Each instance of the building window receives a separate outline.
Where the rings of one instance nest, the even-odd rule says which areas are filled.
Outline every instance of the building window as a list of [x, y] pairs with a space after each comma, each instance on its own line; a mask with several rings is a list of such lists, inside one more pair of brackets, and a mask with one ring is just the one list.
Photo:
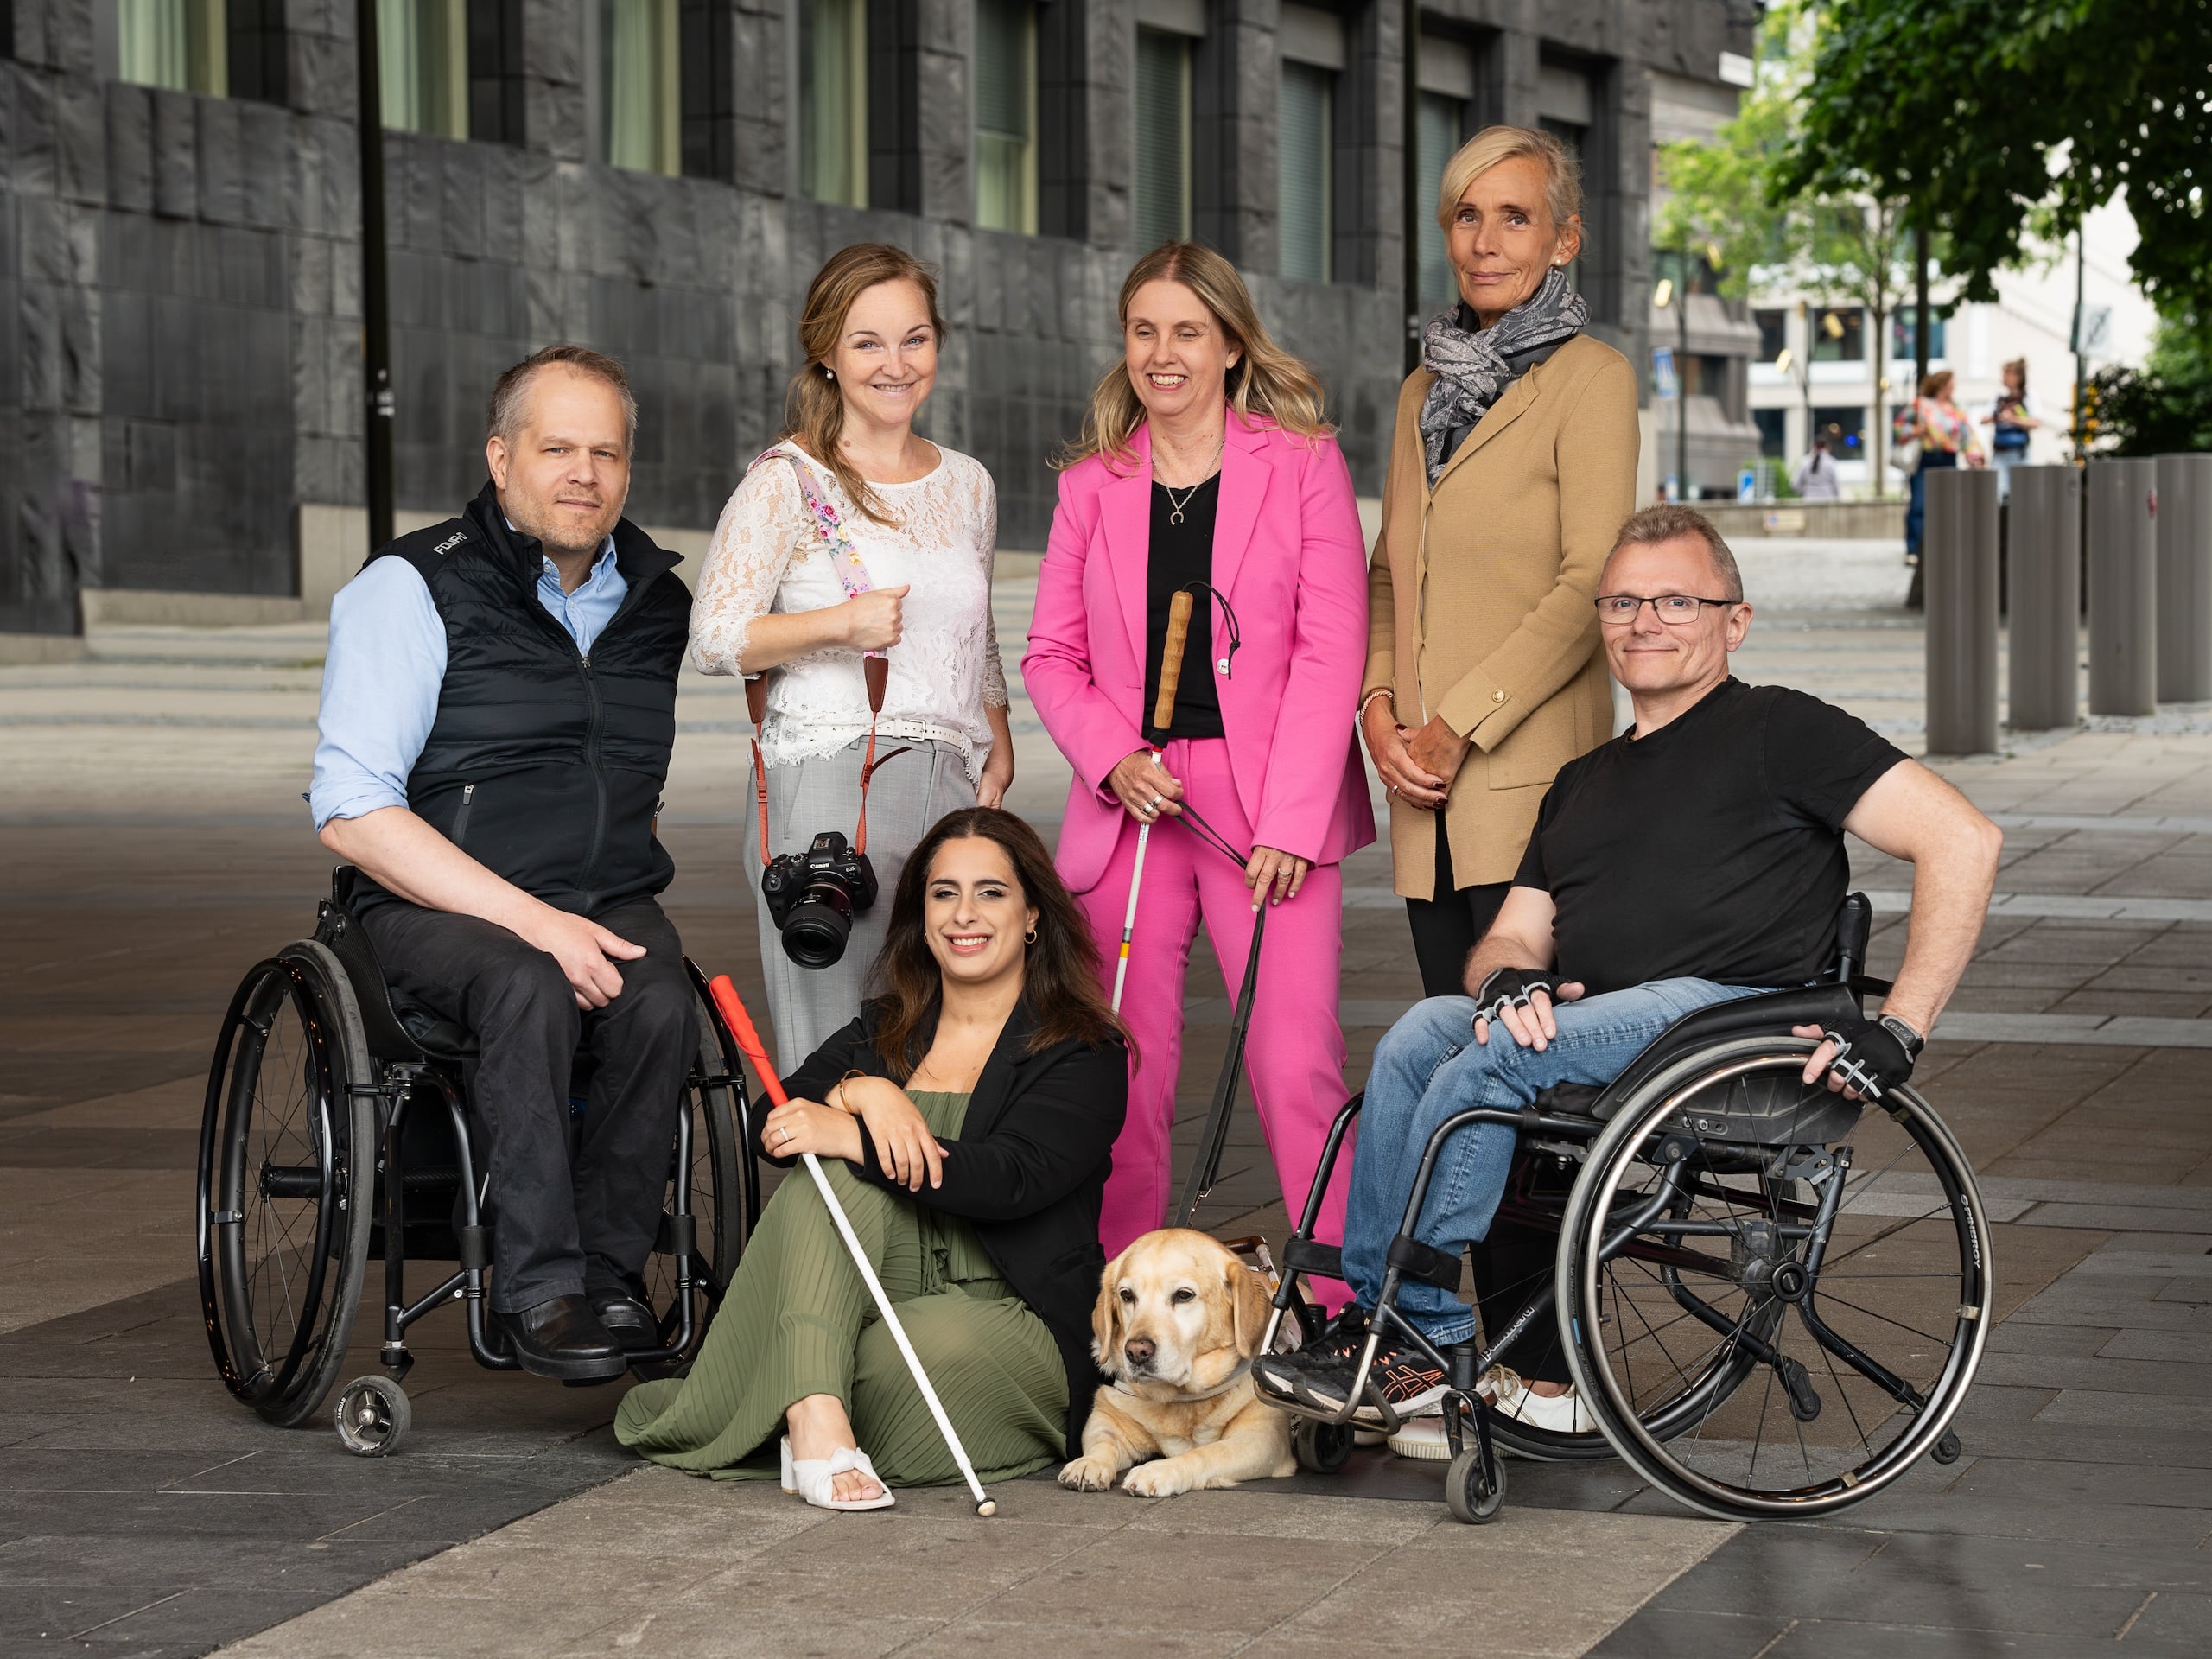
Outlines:
[[1754, 361], [1772, 364], [1786, 346], [1787, 311], [1780, 308], [1760, 308], [1753, 311], [1752, 319], [1760, 336]]
[[1435, 213], [1445, 167], [1460, 143], [1465, 118], [1465, 103], [1457, 98], [1425, 91], [1421, 94], [1417, 113], [1417, 134], [1420, 197], [1414, 207], [1420, 237], [1421, 295], [1425, 302], [1444, 303], [1457, 298], [1456, 281], [1450, 264], [1445, 231]]
[[1324, 282], [1331, 280], [1333, 227], [1332, 175], [1334, 74], [1325, 68], [1289, 60], [1281, 64], [1278, 143], [1281, 274], [1296, 280]]
[[[1905, 305], [1893, 314], [1891, 325], [1892, 361], [1910, 364], [1916, 359], [1915, 335], [1917, 308]], [[1939, 315], [1931, 315], [1929, 325], [1929, 357], [1931, 361], [1947, 357], [1946, 340], [1946, 319]]]
[[467, 17], [465, 0], [378, 0], [377, 17], [380, 112], [385, 128], [461, 139], [468, 135]]
[[1811, 357], [1814, 362], [1845, 362], [1864, 364], [1866, 355], [1865, 312], [1859, 307], [1833, 308], [1821, 314], [1814, 323]]
[[800, 175], [802, 193], [817, 200], [854, 207], [868, 206], [867, 38], [865, 0], [802, 0], [800, 10]]
[[220, 97], [228, 94], [227, 30], [224, 0], [117, 0], [118, 76], [124, 81]]
[[1781, 409], [1764, 408], [1752, 410], [1751, 416], [1759, 435], [1759, 453], [1762, 457], [1782, 458], [1787, 452], [1786, 429], [1788, 411]]
[[1018, 0], [976, 0], [975, 60], [976, 221], [980, 227], [1032, 234], [1037, 231], [1037, 37], [1035, 6]]
[[1813, 429], [1806, 446], [1809, 449], [1811, 438], [1827, 438], [1831, 454], [1840, 461], [1854, 461], [1866, 459], [1866, 410], [1860, 406], [1815, 406], [1812, 411]]
[[597, 40], [599, 134], [598, 159], [612, 166], [672, 175], [681, 173], [681, 100], [679, 71], [677, 0], [599, 0]]
[[1135, 243], [1140, 252], [1190, 235], [1192, 200], [1192, 48], [1188, 36], [1141, 27], [1137, 32], [1135, 90], [1136, 154], [1133, 210]]

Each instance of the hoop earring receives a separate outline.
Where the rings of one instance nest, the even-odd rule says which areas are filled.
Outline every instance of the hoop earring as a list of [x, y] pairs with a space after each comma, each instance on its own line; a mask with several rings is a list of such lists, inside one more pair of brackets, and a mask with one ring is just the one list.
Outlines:
[[1025, 942], [1033, 945], [1037, 941], [1038, 936], [1037, 930], [1033, 926], [1025, 931]]

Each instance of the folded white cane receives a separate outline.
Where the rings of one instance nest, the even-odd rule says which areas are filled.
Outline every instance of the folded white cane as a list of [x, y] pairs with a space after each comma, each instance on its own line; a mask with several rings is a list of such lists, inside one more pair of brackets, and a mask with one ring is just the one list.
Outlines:
[[[800, 1156], [855, 1264], [860, 1271], [884, 1321], [974, 1497], [977, 1516], [988, 1517], [995, 1514], [995, 1502], [988, 1497], [957, 1434], [845, 1211], [830, 1185], [815, 1154], [809, 1153]], [[708, 990], [741, 1048], [752, 1062], [769, 1098], [778, 1106], [789, 1103], [782, 1085], [768, 1058], [763, 1044], [728, 976], [721, 975], [710, 981]]]
[[[1193, 595], [1185, 588], [1173, 594], [1164, 641], [1159, 686], [1153, 711], [1152, 729], [1164, 734], [1172, 724], [1186, 638], [1193, 609]], [[1147, 818], [1141, 826], [1117, 957], [1111, 1005], [1117, 1014], [1122, 1003], [1148, 843], [1154, 820]], [[1149, 752], [1155, 767], [1162, 760], [1164, 747], [1156, 742]]]

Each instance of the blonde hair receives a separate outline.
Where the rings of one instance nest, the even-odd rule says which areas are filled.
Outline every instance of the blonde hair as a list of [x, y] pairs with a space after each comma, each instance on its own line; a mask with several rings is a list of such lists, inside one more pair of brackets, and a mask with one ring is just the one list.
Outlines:
[[[1116, 315], [1125, 328], [1135, 295], [1147, 283], [1160, 279], [1178, 282], [1206, 306], [1239, 356], [1225, 376], [1227, 402], [1242, 420], [1263, 420], [1283, 430], [1311, 439], [1334, 430], [1325, 418], [1325, 392], [1310, 367], [1274, 341], [1238, 272], [1224, 257], [1195, 242], [1171, 240], [1138, 259], [1120, 288]], [[1063, 448], [1053, 460], [1063, 469], [1093, 455], [1104, 455], [1111, 465], [1128, 459], [1130, 438], [1147, 414], [1131, 381], [1124, 357], [1111, 365], [1095, 388], [1078, 439]]]
[[830, 257], [810, 283], [798, 327], [804, 360], [787, 385], [785, 427], [778, 441], [793, 440], [830, 471], [863, 514], [880, 524], [893, 523], [874, 490], [841, 452], [840, 442], [844, 418], [843, 398], [826, 363], [842, 337], [852, 308], [864, 291], [880, 284], [903, 281], [913, 283], [923, 296], [938, 342], [942, 347], [947, 327], [939, 312], [934, 269], [893, 245], [873, 243], [849, 245]]
[[1547, 204], [1556, 230], [1580, 214], [1583, 204], [1581, 170], [1579, 160], [1556, 137], [1540, 130], [1496, 124], [1481, 130], [1467, 140], [1447, 162], [1442, 172], [1437, 210], [1438, 223], [1447, 229], [1461, 196], [1475, 180], [1504, 162], [1526, 156], [1540, 159], [1548, 169]]

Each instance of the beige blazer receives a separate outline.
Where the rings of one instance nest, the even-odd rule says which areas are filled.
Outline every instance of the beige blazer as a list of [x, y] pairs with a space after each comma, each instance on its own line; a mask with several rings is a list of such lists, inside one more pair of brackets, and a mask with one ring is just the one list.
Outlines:
[[[1380, 533], [1370, 566], [1370, 646], [1362, 695], [1389, 687], [1403, 725], [1417, 728], [1438, 715], [1475, 745], [1454, 780], [1443, 813], [1459, 886], [1509, 881], [1516, 872], [1543, 793], [1560, 766], [1612, 735], [1611, 691], [1592, 605], [1601, 569], [1619, 526], [1632, 511], [1639, 443], [1636, 376], [1626, 358], [1583, 334], [1517, 379], [1482, 419], [1429, 489], [1417, 418], [1433, 375], [1417, 369], [1401, 389]], [[1389, 824], [1397, 894], [1433, 898], [1436, 815], [1393, 800]]]

